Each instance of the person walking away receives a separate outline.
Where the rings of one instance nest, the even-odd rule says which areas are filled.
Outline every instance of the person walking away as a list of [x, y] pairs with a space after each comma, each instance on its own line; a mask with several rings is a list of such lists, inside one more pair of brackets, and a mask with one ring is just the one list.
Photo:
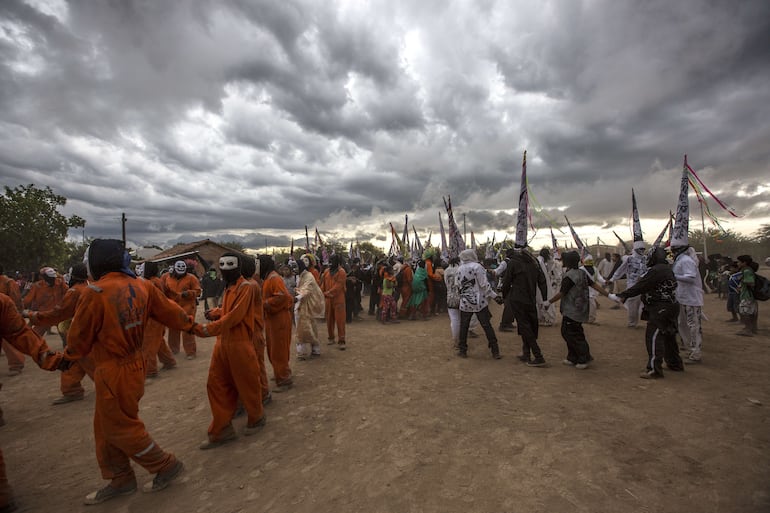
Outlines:
[[604, 296], [608, 296], [607, 292], [592, 281], [588, 274], [579, 268], [580, 264], [580, 255], [575, 251], [570, 251], [562, 254], [562, 262], [565, 267], [566, 271], [563, 277], [560, 291], [553, 297], [546, 301], [551, 304], [561, 300], [560, 311], [562, 315], [561, 334], [567, 346], [568, 352], [566, 359], [562, 363], [566, 365], [574, 366], [579, 370], [585, 370], [593, 359], [582, 325], [588, 319], [589, 309], [589, 287], [592, 287]]
[[739, 291], [739, 304], [738, 308], [741, 321], [744, 325], [744, 329], [736, 333], [741, 336], [753, 337], [757, 333], [758, 315], [758, 305], [754, 295], [754, 288], [756, 284], [756, 272], [758, 269], [758, 264], [754, 261], [750, 255], [739, 255], [737, 259], [741, 277]]
[[409, 315], [409, 305], [412, 294], [412, 284], [414, 277], [414, 272], [410, 264], [403, 261], [403, 257], [399, 257], [399, 262], [401, 265], [400, 271], [398, 273], [400, 285], [400, 294], [401, 302], [399, 310], [399, 318], [407, 319]]
[[666, 260], [666, 251], [660, 247], [655, 247], [651, 253], [646, 264], [648, 271], [635, 285], [616, 295], [610, 294], [609, 298], [623, 302], [634, 295], [641, 295], [647, 317], [647, 327], [645, 335], [645, 343], [648, 357], [645, 370], [639, 377], [646, 379], [663, 378], [662, 364], [664, 360], [671, 371], [683, 371], [684, 367], [676, 340], [677, 325], [680, 306], [676, 298], [677, 281], [673, 273], [672, 267]]
[[67, 358], [77, 360], [91, 354], [95, 365], [94, 437], [97, 457], [103, 478], [110, 481], [108, 485], [86, 496], [85, 504], [95, 504], [135, 492], [137, 487], [135, 475], [130, 463], [131, 459], [156, 477], [143, 488], [146, 493], [165, 489], [182, 471], [184, 464], [173, 455], [161, 449], [149, 434], [138, 415], [140, 398], [144, 395], [145, 367], [142, 347], [147, 319], [152, 318], [176, 330], [190, 331], [194, 328], [195, 322], [181, 307], [165, 299], [159, 290], [137, 279], [129, 268], [130, 258], [121, 240], [95, 239], [86, 251], [86, 263], [90, 275], [95, 281], [83, 290], [68, 333]]
[[[208, 428], [208, 438], [198, 447], [203, 450], [213, 449], [235, 439], [236, 435], [232, 422], [240, 400], [248, 415], [247, 424], [243, 431], [244, 437], [256, 434], [266, 423], [262, 398], [259, 363], [254, 340], [255, 332], [260, 328], [256, 322], [255, 310], [261, 306], [255, 302], [254, 284], [243, 276], [244, 260], [253, 257], [227, 252], [219, 258], [219, 267], [226, 285], [222, 306], [208, 311], [209, 323], [195, 326], [197, 336], [204, 337], [217, 336], [210, 364], [206, 387], [213, 419]], [[256, 269], [256, 264], [251, 264], [251, 275]]]
[[450, 321], [450, 330], [453, 347], [455, 351], [459, 349], [460, 317], [460, 312], [459, 308], [460, 300], [460, 291], [459, 284], [456, 278], [460, 262], [459, 257], [454, 257], [449, 259], [449, 263], [445, 271], [444, 276], [447, 292], [447, 310]]
[[337, 329], [337, 348], [344, 351], [346, 347], [345, 316], [345, 304], [346, 274], [340, 265], [340, 259], [339, 255], [335, 254], [330, 257], [330, 267], [323, 272], [321, 283], [321, 289], [325, 297], [325, 305], [328, 340], [329, 345], [335, 344], [335, 325]]
[[[174, 263], [173, 274], [166, 280], [166, 296], [183, 308], [186, 313], [194, 318], [196, 313], [197, 299], [201, 292], [200, 283], [196, 276], [188, 271], [187, 264], [180, 260]], [[180, 335], [182, 340], [182, 346], [186, 355], [186, 359], [191, 360], [196, 357], [197, 351], [195, 336], [190, 333], [182, 333], [178, 330], [169, 328], [168, 344], [173, 354], [178, 354], [180, 349]]]
[[547, 364], [537, 341], [539, 328], [538, 313], [538, 307], [547, 297], [547, 285], [545, 277], [534, 257], [522, 246], [516, 245], [509, 260], [502, 286], [502, 296], [513, 314], [517, 327], [517, 331], [522, 340], [522, 353], [518, 356], [519, 360], [533, 367], [543, 367]]
[[[550, 250], [546, 247], [541, 249], [537, 259], [541, 271], [544, 275], [546, 283], [546, 297], [552, 297], [559, 290], [553, 276], [556, 265], [554, 260], [551, 256]], [[556, 323], [556, 309], [553, 305], [543, 308], [537, 308], [539, 325], [549, 327]]]
[[471, 319], [475, 313], [486, 335], [489, 348], [494, 359], [501, 359], [497, 338], [494, 329], [491, 324], [491, 315], [488, 304], [489, 299], [494, 299], [498, 297], [496, 293], [489, 284], [485, 270], [478, 262], [475, 250], [467, 249], [460, 252], [459, 256], [461, 263], [457, 271], [456, 280], [458, 284], [460, 296], [459, 308], [460, 312], [460, 321], [459, 344], [457, 356], [463, 358], [467, 358], [467, 340]]

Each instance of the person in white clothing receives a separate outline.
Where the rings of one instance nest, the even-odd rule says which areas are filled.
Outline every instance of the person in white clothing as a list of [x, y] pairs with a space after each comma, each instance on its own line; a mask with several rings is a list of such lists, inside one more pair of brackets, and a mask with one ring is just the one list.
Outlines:
[[[637, 282], [647, 271], [645, 251], [645, 242], [636, 240], [633, 244], [633, 250], [632, 254], [626, 257], [618, 268], [611, 277], [610, 281], [614, 282], [620, 279], [625, 273], [627, 281], [627, 288], [634, 286]], [[642, 308], [641, 298], [637, 296], [626, 300], [625, 305], [628, 311], [628, 327], [635, 328], [639, 322]]]
[[672, 247], [674, 258], [673, 271], [678, 284], [676, 291], [676, 297], [681, 306], [679, 315], [678, 328], [683, 344], [689, 353], [685, 361], [689, 363], [697, 363], [701, 361], [702, 353], [702, 328], [701, 324], [703, 301], [703, 294], [702, 281], [699, 272], [697, 254], [691, 246]]
[[460, 299], [459, 305], [460, 319], [459, 345], [457, 355], [463, 358], [467, 357], [467, 340], [471, 319], [475, 313], [486, 335], [489, 348], [494, 359], [500, 359], [500, 353], [496, 334], [491, 324], [491, 315], [488, 304], [489, 299], [495, 299], [497, 295], [488, 282], [486, 270], [479, 264], [475, 250], [471, 249], [461, 251], [459, 256], [461, 263], [455, 278], [459, 289]]

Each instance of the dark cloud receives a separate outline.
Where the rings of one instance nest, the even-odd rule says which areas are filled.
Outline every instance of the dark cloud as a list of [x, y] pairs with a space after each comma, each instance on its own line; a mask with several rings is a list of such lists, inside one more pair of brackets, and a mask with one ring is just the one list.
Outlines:
[[749, 230], [768, 220], [770, 141], [770, 4], [761, 0], [726, 2], [653, 0], [645, 3], [498, 1], [456, 4], [441, 2], [321, 3], [298, 0], [185, 0], [177, 2], [72, 2], [49, 5], [43, 0], [0, 2], [0, 174], [4, 185], [44, 184], [71, 199], [65, 210], [85, 217], [87, 236], [117, 236], [121, 212], [126, 212], [132, 240], [165, 245], [195, 238], [232, 239], [256, 247], [287, 244], [316, 226], [344, 243], [357, 239], [389, 244], [389, 221], [399, 222], [407, 212], [423, 237], [432, 230], [437, 241], [441, 197], [451, 193], [456, 212], [476, 234], [514, 232], [522, 151], [527, 148], [533, 219], [539, 236], [566, 214], [586, 238], [627, 230], [631, 187], [635, 187], [646, 234], [659, 231], [658, 223], [675, 204], [683, 154], [716, 195], [746, 216], [737, 225]]

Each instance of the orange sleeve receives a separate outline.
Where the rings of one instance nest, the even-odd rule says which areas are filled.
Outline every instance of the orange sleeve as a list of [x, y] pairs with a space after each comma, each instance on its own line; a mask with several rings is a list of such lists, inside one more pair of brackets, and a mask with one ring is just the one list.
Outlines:
[[26, 309], [30, 308], [36, 301], [39, 288], [37, 282], [33, 283], [29, 291], [23, 300], [23, 307]]
[[[29, 327], [19, 313], [12, 299], [4, 294], [0, 294], [0, 338], [4, 339], [21, 352], [32, 357], [36, 364], [45, 370], [55, 370], [62, 357], [61, 353], [54, 353], [50, 351], [44, 340]], [[47, 357], [50, 353], [54, 358]]]
[[249, 316], [253, 317], [253, 311], [252, 313], [254, 293], [249, 283], [245, 281], [239, 284], [236, 290], [230, 293], [235, 297], [228, 299], [227, 303], [229, 307], [227, 313], [223, 314], [221, 318], [206, 325], [206, 332], [211, 336], [221, 335], [223, 331], [231, 329]]
[[18, 284], [13, 280], [9, 278], [0, 276], [0, 280], [3, 280], [2, 284], [4, 289], [0, 291], [4, 293], [10, 297], [20, 312], [23, 308], [20, 290]]
[[170, 328], [183, 331], [189, 331], [194, 326], [194, 321], [179, 305], [165, 297], [157, 288], [150, 283], [146, 287], [148, 294], [148, 298], [149, 314], [151, 318]]

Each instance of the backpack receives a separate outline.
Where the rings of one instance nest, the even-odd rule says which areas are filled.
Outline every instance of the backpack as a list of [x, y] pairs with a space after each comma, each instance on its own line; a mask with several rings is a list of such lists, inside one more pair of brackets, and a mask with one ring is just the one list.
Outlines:
[[755, 273], [755, 282], [753, 290], [753, 294], [755, 299], [759, 301], [767, 301], [770, 297], [770, 280], [763, 276]]

